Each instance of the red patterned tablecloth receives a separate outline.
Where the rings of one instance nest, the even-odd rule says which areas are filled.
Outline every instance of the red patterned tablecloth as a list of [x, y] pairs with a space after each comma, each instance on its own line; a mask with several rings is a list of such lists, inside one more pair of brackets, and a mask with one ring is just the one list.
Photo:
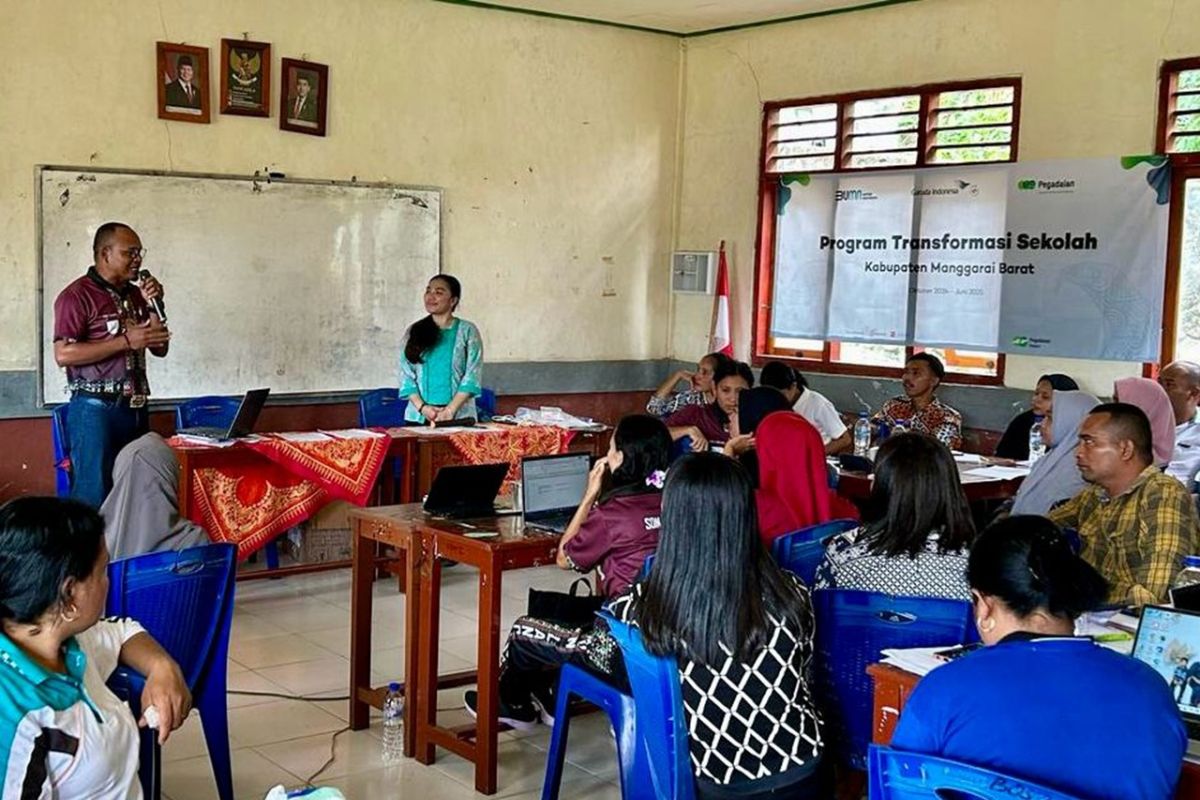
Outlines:
[[574, 436], [574, 432], [550, 426], [519, 426], [499, 429], [480, 429], [453, 434], [447, 437], [452, 449], [434, 458], [432, 473], [435, 474], [440, 467], [449, 464], [465, 463], [473, 465], [508, 462], [509, 470], [501, 490], [501, 494], [508, 494], [512, 487], [512, 482], [519, 478], [521, 458], [527, 456], [553, 455], [566, 452]]
[[390, 443], [390, 437], [290, 441], [268, 434], [257, 440], [233, 445], [253, 449], [268, 460], [232, 470], [202, 468], [194, 470], [192, 485], [192, 519], [206, 529], [214, 540], [237, 544], [240, 559], [244, 559], [291, 527], [305, 520], [333, 499], [344, 499], [359, 505], [365, 504], [385, 459]]

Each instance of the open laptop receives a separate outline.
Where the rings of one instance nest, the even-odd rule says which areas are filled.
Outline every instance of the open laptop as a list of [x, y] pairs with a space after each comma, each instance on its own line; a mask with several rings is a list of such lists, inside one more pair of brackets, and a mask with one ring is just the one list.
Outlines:
[[1168, 682], [1188, 731], [1189, 740], [1188, 754], [1200, 753], [1200, 612], [1157, 606], [1146, 605], [1143, 609], [1132, 652], [1133, 657], [1151, 666]]
[[522, 507], [526, 526], [559, 533], [565, 532], [586, 491], [591, 464], [589, 453], [566, 453], [568, 454], [523, 458], [521, 463], [522, 481]]
[[178, 434], [215, 440], [227, 440], [245, 437], [251, 434], [270, 391], [269, 388], [249, 390], [243, 397], [236, 414], [228, 428], [205, 426], [181, 429], [177, 431]]
[[443, 466], [437, 472], [424, 503], [424, 511], [435, 516], [461, 519], [465, 518], [490, 517], [496, 515], [495, 500], [509, 469], [509, 464], [505, 463], [496, 464]]

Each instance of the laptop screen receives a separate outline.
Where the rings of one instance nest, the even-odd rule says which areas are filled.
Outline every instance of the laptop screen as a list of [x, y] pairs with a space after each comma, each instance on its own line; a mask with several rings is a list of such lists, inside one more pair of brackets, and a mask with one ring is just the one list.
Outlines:
[[555, 510], [577, 508], [586, 490], [590, 468], [590, 457], [586, 452], [551, 457], [526, 459], [522, 461], [522, 468], [524, 511], [526, 515]]
[[1143, 610], [1132, 655], [1152, 667], [1168, 682], [1181, 713], [1192, 720], [1200, 719], [1200, 614], [1157, 606], [1146, 606]]

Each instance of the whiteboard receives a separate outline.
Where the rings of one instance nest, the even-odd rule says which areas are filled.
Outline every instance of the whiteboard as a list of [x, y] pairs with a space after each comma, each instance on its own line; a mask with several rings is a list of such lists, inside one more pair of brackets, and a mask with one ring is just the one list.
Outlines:
[[58, 293], [92, 264], [91, 241], [99, 225], [111, 220], [127, 223], [138, 233], [147, 251], [143, 266], [163, 282], [171, 342], [167, 358], [147, 357], [153, 399], [179, 399], [209, 394], [240, 395], [249, 388], [270, 387], [272, 394], [322, 395], [396, 385], [400, 344], [408, 325], [423, 314], [423, 287], [440, 269], [440, 189], [388, 185], [54, 167], [38, 170], [39, 286], [42, 401], [47, 404], [68, 400], [65, 372], [53, 360], [53, 304]]

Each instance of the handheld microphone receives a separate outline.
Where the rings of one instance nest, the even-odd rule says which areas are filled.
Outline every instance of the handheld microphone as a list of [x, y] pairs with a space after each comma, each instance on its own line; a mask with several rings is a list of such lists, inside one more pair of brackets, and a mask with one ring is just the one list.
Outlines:
[[[164, 304], [161, 297], [157, 297], [150, 301], [154, 311], [164, 325], [168, 322]], [[148, 270], [143, 269], [139, 271], [139, 278], [142, 280], [150, 279], [151, 275]]]

